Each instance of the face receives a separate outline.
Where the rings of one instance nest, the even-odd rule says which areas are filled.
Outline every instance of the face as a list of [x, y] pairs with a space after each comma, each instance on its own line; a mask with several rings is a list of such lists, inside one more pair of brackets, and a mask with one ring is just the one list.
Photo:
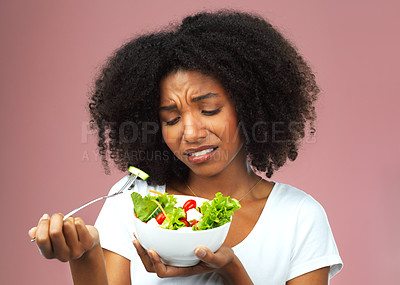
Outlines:
[[243, 164], [242, 143], [238, 130], [237, 117], [233, 103], [227, 94], [222, 85], [212, 78], [201, 73], [193, 71], [178, 71], [169, 75], [161, 82], [160, 89], [161, 90], [159, 115], [162, 126], [162, 133], [166, 143], [173, 153], [197, 175], [204, 176], [212, 176], [233, 167], [237, 164]]

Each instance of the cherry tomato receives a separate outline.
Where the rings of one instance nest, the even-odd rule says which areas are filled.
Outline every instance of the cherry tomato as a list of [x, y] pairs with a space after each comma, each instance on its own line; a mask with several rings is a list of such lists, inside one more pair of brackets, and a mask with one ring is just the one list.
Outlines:
[[185, 211], [186, 212], [191, 209], [196, 208], [196, 201], [192, 199], [189, 200], [184, 203], [183, 208]]
[[165, 216], [163, 212], [162, 212], [158, 214], [155, 219], [156, 219], [157, 223], [161, 225], [164, 221], [166, 217]]
[[178, 220], [182, 222], [187, 226], [185, 227], [190, 227], [189, 223], [188, 222], [185, 218], [181, 218]]

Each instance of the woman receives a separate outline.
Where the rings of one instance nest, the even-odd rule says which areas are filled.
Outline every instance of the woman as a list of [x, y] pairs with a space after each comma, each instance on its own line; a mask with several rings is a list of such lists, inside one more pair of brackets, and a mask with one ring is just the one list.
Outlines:
[[[98, 79], [89, 105], [94, 126], [98, 131], [100, 152], [104, 166], [108, 170], [107, 153], [123, 172], [131, 164], [150, 174], [149, 184], [143, 181], [136, 182], [135, 191], [145, 195], [151, 189], [172, 194], [193, 195], [211, 199], [217, 191], [238, 199], [242, 207], [237, 211], [224, 245], [214, 253], [203, 247], [196, 248], [195, 254], [203, 261], [194, 267], [178, 268], [164, 265], [155, 251], [145, 251], [134, 237], [133, 215], [131, 199], [116, 198], [107, 200], [94, 227], [85, 225], [80, 218], [69, 218], [63, 223], [61, 214], [45, 215], [29, 233], [31, 237], [35, 237], [40, 251], [45, 257], [69, 261], [75, 284], [173, 284], [328, 284], [328, 279], [340, 271], [342, 264], [323, 208], [307, 194], [291, 186], [261, 179], [252, 170], [264, 173], [268, 178], [288, 160], [296, 160], [300, 140], [304, 137], [307, 126], [312, 130], [315, 117], [314, 104], [319, 90], [309, 67], [292, 45], [262, 18], [239, 12], [222, 11], [214, 13], [201, 13], [185, 18], [181, 24], [156, 33], [141, 36], [127, 43], [109, 59]], [[127, 180], [126, 176], [109, 191], [113, 192]]]

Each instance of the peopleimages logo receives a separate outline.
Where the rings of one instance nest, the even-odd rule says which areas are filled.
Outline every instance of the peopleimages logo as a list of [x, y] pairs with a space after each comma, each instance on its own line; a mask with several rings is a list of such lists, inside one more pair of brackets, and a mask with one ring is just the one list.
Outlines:
[[[228, 126], [218, 133], [212, 132], [215, 130], [212, 123], [205, 125], [195, 125], [185, 126], [182, 131], [182, 136], [191, 136], [196, 128], [203, 128], [220, 137], [229, 138], [235, 141], [241, 136], [244, 142], [248, 142], [253, 141], [260, 144], [265, 143], [279, 144], [286, 143], [294, 143], [294, 141], [289, 139], [292, 133], [301, 134], [305, 130], [304, 136], [302, 142], [309, 144], [315, 144], [317, 140], [315, 129], [307, 126], [303, 129], [303, 123], [299, 122], [274, 122], [270, 123], [263, 121], [259, 121], [250, 126], [246, 126], [243, 122], [239, 122], [234, 130], [230, 130]], [[110, 138], [117, 139], [123, 144], [136, 143], [140, 143], [145, 144], [154, 141], [155, 136], [160, 129], [158, 122], [144, 122], [138, 123], [131, 121], [126, 121], [119, 125], [114, 122], [109, 122], [105, 123], [106, 129], [106, 136], [109, 141]], [[90, 121], [83, 121], [81, 124], [81, 144], [97, 143], [97, 130], [91, 127]], [[168, 159], [169, 155], [160, 151], [145, 152], [141, 151], [134, 151], [125, 155], [136, 160], [149, 159], [153, 160], [162, 159]], [[92, 151], [84, 150], [82, 156], [82, 161], [99, 160], [99, 155], [97, 151]], [[163, 138], [166, 143], [170, 141], [175, 141], [176, 137], [168, 137], [168, 134]], [[207, 136], [201, 143], [212, 143], [212, 136]]]

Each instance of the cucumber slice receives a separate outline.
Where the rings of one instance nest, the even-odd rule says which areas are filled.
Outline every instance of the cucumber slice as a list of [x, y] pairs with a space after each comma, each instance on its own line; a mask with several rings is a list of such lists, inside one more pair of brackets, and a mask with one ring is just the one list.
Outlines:
[[137, 175], [139, 177], [143, 180], [146, 180], [149, 176], [148, 174], [141, 170], [135, 167], [131, 166], [127, 170], [133, 174]]

